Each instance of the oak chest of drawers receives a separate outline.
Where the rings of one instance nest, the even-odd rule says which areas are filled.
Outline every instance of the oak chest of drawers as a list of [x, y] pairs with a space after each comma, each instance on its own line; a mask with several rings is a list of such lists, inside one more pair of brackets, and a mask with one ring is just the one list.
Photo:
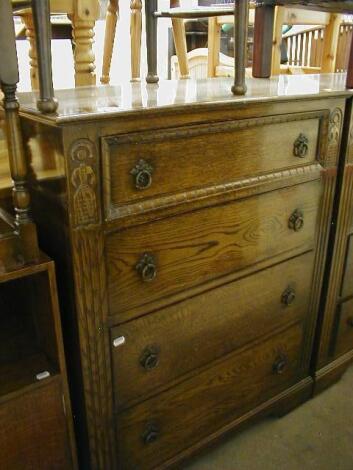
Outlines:
[[[157, 87], [97, 88], [59, 93], [62, 108], [57, 116], [43, 118], [24, 105], [22, 118], [32, 162], [34, 211], [43, 247], [57, 260], [68, 354], [81, 451], [89, 446], [89, 463], [83, 459], [83, 468], [151, 469], [169, 467], [243, 423], [269, 413], [282, 413], [310, 397], [313, 383], [310, 367], [333, 206], [343, 117], [348, 94], [343, 88], [344, 78], [303, 78], [301, 95], [291, 91], [291, 76], [269, 81], [251, 81], [247, 98], [229, 97], [229, 80], [169, 83]], [[44, 168], [47, 177], [38, 178]]]

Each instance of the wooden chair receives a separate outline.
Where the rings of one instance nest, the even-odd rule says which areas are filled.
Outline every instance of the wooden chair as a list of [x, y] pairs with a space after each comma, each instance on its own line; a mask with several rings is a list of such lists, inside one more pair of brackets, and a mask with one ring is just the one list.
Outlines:
[[[272, 46], [271, 76], [280, 74], [311, 73], [327, 73], [336, 71], [335, 66], [338, 48], [338, 44], [342, 15], [296, 8], [280, 7], [276, 7], [274, 22], [274, 34]], [[309, 53], [308, 48], [308, 41], [301, 41], [300, 48], [296, 52], [303, 57], [303, 60], [293, 65], [281, 65], [282, 28], [284, 24], [291, 25], [317, 25], [324, 28], [324, 37], [322, 53], [322, 58], [319, 67], [311, 67], [304, 59], [304, 56], [308, 57]], [[229, 61], [225, 56], [221, 61], [220, 48], [221, 25], [226, 24], [232, 24], [233, 20], [230, 16], [210, 18], [209, 22], [208, 43], [209, 52], [208, 57], [208, 77], [225, 76], [231, 76], [232, 71], [229, 65]], [[250, 24], [254, 24], [255, 10], [250, 8], [249, 21]]]
[[[308, 73], [331, 73], [335, 72], [335, 67], [340, 27], [342, 20], [342, 15], [324, 12], [300, 9], [287, 8], [278, 6], [275, 11], [273, 42], [273, 46], [271, 62], [271, 75], [277, 75], [281, 73], [295, 73], [296, 69]], [[281, 66], [281, 58], [282, 28], [284, 24], [293, 25], [318, 25], [324, 27], [322, 55], [319, 68], [313, 68], [304, 63], [298, 64], [290, 67], [286, 66]], [[308, 49], [304, 51], [304, 43], [301, 45], [302, 50], [296, 52], [302, 55], [308, 55]], [[307, 42], [305, 45], [308, 48]]]
[[[136, 80], [140, 78], [141, 35], [142, 33], [142, 0], [131, 0], [130, 4], [131, 14], [130, 32], [131, 48], [131, 74], [132, 80]], [[109, 0], [106, 18], [106, 26], [104, 44], [103, 64], [102, 68], [101, 83], [106, 84], [110, 82], [110, 71], [113, 48], [116, 31], [116, 27], [119, 14], [119, 0]], [[172, 19], [174, 40], [181, 73], [181, 78], [187, 78], [189, 74], [186, 56], [187, 51], [186, 46], [185, 31], [183, 19]], [[180, 0], [170, 0], [170, 8], [180, 7]], [[151, 2], [151, 0], [146, 0], [146, 9], [148, 9]]]
[[[227, 24], [234, 24], [234, 17], [227, 15], [225, 16], [217, 16], [209, 18], [208, 23], [208, 49], [207, 76], [210, 78], [222, 76], [233, 76], [234, 72], [234, 68], [232, 67], [228, 58], [223, 56], [223, 60], [220, 52], [221, 32], [222, 25]], [[249, 25], [254, 25], [254, 11], [255, 6], [253, 2], [250, 2], [249, 7]]]
[[[99, 16], [99, 0], [50, 0], [50, 12], [53, 14], [67, 14], [72, 23], [74, 44], [75, 44], [74, 52], [75, 82], [76, 86], [81, 86], [94, 85], [96, 82], [95, 69], [95, 56], [92, 48], [94, 35], [94, 25]], [[21, 16], [26, 28], [26, 34], [30, 44], [30, 49], [29, 53], [31, 70], [31, 83], [33, 89], [39, 89], [38, 64], [38, 55], [36, 47], [36, 39], [34, 21], [31, 8], [25, 8], [31, 2], [24, 2], [21, 0], [12, 0], [17, 15]]]
[[19, 80], [14, 25], [13, 25], [11, 5], [8, 1], [0, 1], [0, 8], [0, 85], [3, 96], [3, 108], [11, 176], [13, 183], [13, 196], [14, 216], [1, 208], [0, 213], [0, 272], [11, 270], [37, 260], [39, 256], [36, 228], [30, 216], [30, 198], [27, 186], [27, 176], [28, 172], [18, 112], [19, 106], [16, 97], [17, 84]]
[[[255, 16], [254, 49], [253, 76], [261, 78], [268, 78], [274, 70], [278, 70], [279, 40], [279, 26], [276, 32], [274, 27], [275, 23], [275, 15], [285, 15], [284, 10], [278, 9], [276, 13], [275, 7], [296, 7], [305, 8], [322, 12], [331, 13], [327, 26], [322, 65], [321, 72], [330, 72], [334, 71], [335, 57], [335, 53], [337, 46], [337, 39], [334, 38], [341, 21], [340, 14], [345, 13], [353, 13], [353, 0], [342, 1], [296, 0], [264, 0], [257, 6]], [[347, 87], [353, 85], [353, 69], [349, 66], [347, 78]], [[273, 42], [273, 38], [277, 36], [277, 50], [273, 58], [272, 48]], [[351, 47], [351, 56], [353, 66], [353, 52]], [[281, 20], [277, 20], [278, 25], [282, 24]]]

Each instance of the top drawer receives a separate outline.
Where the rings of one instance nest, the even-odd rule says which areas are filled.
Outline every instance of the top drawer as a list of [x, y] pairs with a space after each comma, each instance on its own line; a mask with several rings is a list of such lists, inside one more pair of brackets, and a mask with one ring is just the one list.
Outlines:
[[316, 158], [320, 123], [323, 113], [316, 112], [275, 116], [169, 129], [161, 131], [151, 131], [103, 138], [103, 146], [105, 193], [106, 204], [111, 207], [132, 203], [145, 199], [180, 192], [184, 192], [196, 187], [214, 186], [239, 179], [243, 177], [290, 168], [313, 162]]

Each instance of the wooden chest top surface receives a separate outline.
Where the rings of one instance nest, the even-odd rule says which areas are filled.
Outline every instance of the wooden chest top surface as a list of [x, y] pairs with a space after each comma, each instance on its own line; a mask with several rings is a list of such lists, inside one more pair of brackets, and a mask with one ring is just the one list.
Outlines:
[[62, 124], [80, 121], [88, 121], [123, 117], [129, 114], [158, 114], [199, 109], [206, 110], [209, 106], [213, 109], [225, 107], [239, 107], [256, 102], [272, 102], [335, 96], [352, 96], [352, 90], [345, 89], [346, 73], [335, 74], [297, 75], [292, 76], [284, 75], [267, 79], [247, 79], [248, 90], [246, 96], [236, 97], [231, 92], [232, 78], [223, 78], [196, 80], [162, 81], [157, 85], [150, 85], [143, 83], [127, 83], [116, 86], [107, 86], [85, 87], [56, 91], [56, 96], [59, 102], [57, 114], [43, 115], [38, 112], [36, 106], [37, 95], [33, 92], [19, 94], [22, 115], [31, 117], [52, 124]]

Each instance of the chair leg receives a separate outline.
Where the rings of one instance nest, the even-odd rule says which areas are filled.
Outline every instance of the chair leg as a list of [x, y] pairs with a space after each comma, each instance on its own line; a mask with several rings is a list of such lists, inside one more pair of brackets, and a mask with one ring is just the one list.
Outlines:
[[140, 79], [140, 69], [141, 47], [142, 23], [142, 0], [131, 0], [130, 6], [131, 12], [130, 34], [131, 42], [131, 76], [133, 81]]
[[247, 88], [245, 82], [246, 57], [248, 24], [249, 8], [248, 0], [238, 0], [234, 8], [234, 25], [235, 63], [234, 84], [232, 87], [233, 94], [238, 95], [245, 95]]
[[109, 2], [106, 17], [106, 22], [104, 44], [103, 62], [101, 79], [100, 80], [102, 84], [108, 84], [110, 81], [110, 72], [112, 56], [113, 51], [116, 32], [116, 26], [119, 15], [119, 0], [109, 0]]
[[185, 30], [184, 20], [176, 18], [172, 19], [172, 25], [174, 41], [176, 52], [178, 58], [180, 77], [181, 79], [185, 79], [189, 78], [189, 70], [187, 54], [187, 48]]
[[38, 67], [38, 59], [36, 45], [36, 38], [34, 25], [33, 20], [32, 11], [27, 12], [21, 18], [26, 30], [26, 36], [30, 47], [29, 51], [30, 67], [30, 75], [32, 90], [39, 90]]
[[270, 5], [257, 6], [255, 12], [254, 37], [253, 62], [253, 76], [257, 78], [269, 78], [271, 74], [272, 46], [273, 38], [274, 18], [275, 6]]
[[221, 31], [221, 26], [218, 22], [217, 17], [211, 17], [208, 21], [208, 77], [211, 78], [216, 77], [216, 69], [219, 64], [220, 47]]
[[154, 13], [157, 9], [158, 0], [145, 0], [146, 26], [146, 37], [147, 51], [148, 73], [146, 79], [147, 83], [157, 83], [159, 80], [157, 73], [157, 19], [154, 15]]
[[52, 77], [51, 37], [50, 13], [49, 0], [32, 0], [32, 5], [33, 17], [36, 33], [36, 45], [38, 57], [39, 86], [40, 92], [40, 96], [37, 105], [39, 110], [44, 113], [52, 113], [56, 111], [58, 105], [57, 101], [54, 97], [54, 93]]
[[94, 29], [95, 21], [90, 19], [88, 20], [83, 20], [72, 14], [71, 19], [73, 30], [73, 38], [75, 46], [74, 58], [75, 72], [75, 84], [77, 87], [82, 86], [90, 86], [96, 84], [95, 65], [95, 56], [93, 51], [94, 33]]
[[[187, 53], [187, 49], [185, 28], [184, 19], [173, 18], [172, 21], [172, 25], [174, 41], [176, 52], [178, 58], [179, 68], [179, 74], [181, 79], [185, 79], [189, 78], [189, 71]], [[175, 8], [180, 7], [180, 0], [170, 0], [170, 8]]]

